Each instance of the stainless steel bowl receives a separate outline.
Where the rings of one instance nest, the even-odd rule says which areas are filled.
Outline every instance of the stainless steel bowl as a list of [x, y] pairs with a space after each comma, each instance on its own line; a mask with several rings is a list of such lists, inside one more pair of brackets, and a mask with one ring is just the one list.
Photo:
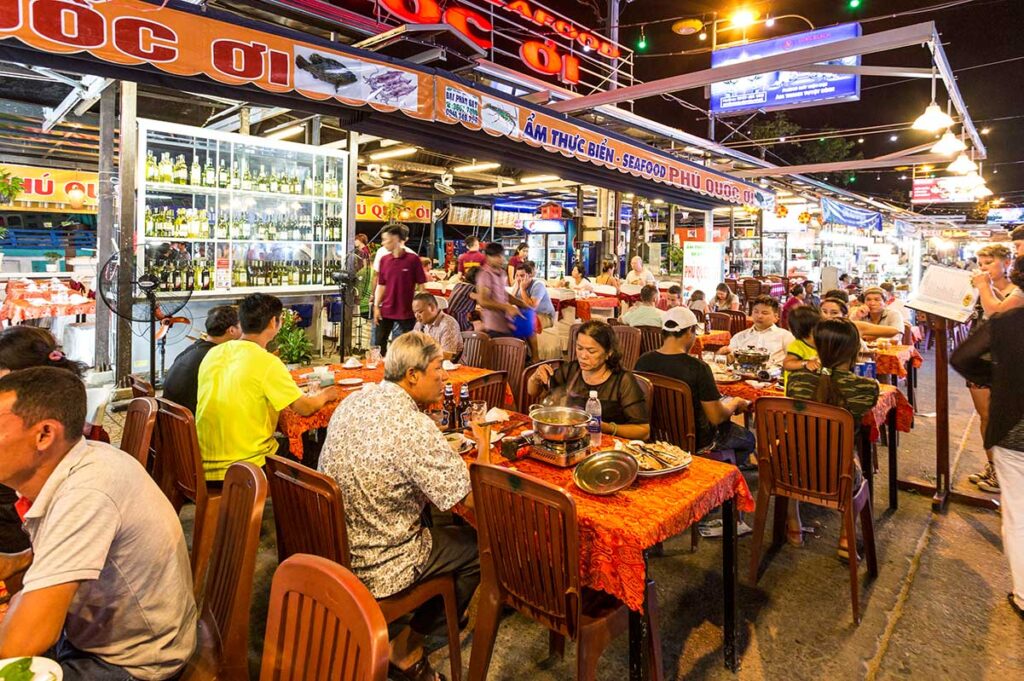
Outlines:
[[536, 407], [529, 412], [531, 418], [534, 432], [545, 440], [553, 442], [564, 442], [579, 439], [587, 435], [587, 425], [590, 420], [590, 415], [584, 410], [568, 407]]
[[603, 450], [593, 454], [575, 467], [573, 476], [575, 484], [581, 489], [594, 495], [608, 495], [614, 493], [631, 485], [638, 475], [638, 464], [635, 458], [626, 452], [618, 450]]

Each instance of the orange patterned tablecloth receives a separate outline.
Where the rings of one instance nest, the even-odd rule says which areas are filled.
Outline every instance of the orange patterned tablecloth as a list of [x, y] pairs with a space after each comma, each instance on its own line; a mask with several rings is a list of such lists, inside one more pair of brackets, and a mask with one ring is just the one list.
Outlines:
[[[629, 488], [609, 496], [595, 496], [582, 491], [573, 482], [572, 471], [530, 459], [510, 463], [501, 457], [496, 446], [491, 453], [492, 463], [510, 467], [564, 489], [574, 498], [580, 530], [580, 563], [584, 585], [614, 595], [634, 611], [642, 611], [647, 576], [643, 551], [680, 533], [726, 501], [735, 499], [738, 510], [754, 511], [754, 500], [742, 475], [736, 467], [699, 457], [683, 472], [656, 478], [640, 478]], [[475, 461], [475, 452], [465, 456], [467, 462]], [[613, 439], [605, 434], [605, 444], [609, 445]]]
[[690, 351], [691, 355], [700, 356], [703, 350], [714, 351], [721, 347], [728, 345], [731, 339], [731, 333], [728, 331], [714, 331], [697, 337]]
[[[872, 441], [878, 440], [881, 426], [885, 425], [890, 410], [896, 408], [896, 428], [902, 432], [910, 432], [913, 422], [914, 410], [905, 396], [895, 386], [880, 383], [879, 399], [874, 408], [864, 416], [862, 424], [869, 427]], [[743, 381], [730, 384], [718, 384], [719, 392], [724, 395], [738, 397], [752, 401], [768, 396], [784, 396], [783, 390], [776, 385], [763, 388], [756, 388]]]
[[914, 368], [920, 368], [923, 363], [923, 358], [915, 347], [907, 345], [899, 345], [876, 351], [876, 374], [881, 375], [895, 375], [900, 378], [904, 378], [908, 375], [906, 363], [912, 359]]
[[589, 321], [592, 317], [592, 308], [611, 309], [617, 309], [618, 305], [618, 299], [614, 297], [592, 297], [594, 298], [578, 299], [570, 302], [566, 300], [566, 304], [574, 304], [577, 318], [583, 321]]
[[[302, 416], [290, 408], [286, 408], [279, 415], [278, 430], [289, 439], [289, 452], [301, 460], [303, 454], [302, 435], [309, 431], [327, 427], [334, 412], [341, 400], [329, 404], [311, 416]], [[334, 364], [330, 367], [335, 373], [336, 380], [346, 378], [359, 378], [368, 383], [378, 383], [383, 381], [384, 374], [383, 361], [376, 368], [342, 369], [340, 365]], [[491, 370], [462, 365], [457, 369], [447, 374], [457, 394], [463, 383], [495, 372]], [[297, 379], [312, 372], [311, 367], [293, 371], [292, 375]], [[506, 382], [506, 405], [511, 406], [515, 401], [510, 388]], [[342, 396], [343, 400], [355, 391], [345, 391]]]

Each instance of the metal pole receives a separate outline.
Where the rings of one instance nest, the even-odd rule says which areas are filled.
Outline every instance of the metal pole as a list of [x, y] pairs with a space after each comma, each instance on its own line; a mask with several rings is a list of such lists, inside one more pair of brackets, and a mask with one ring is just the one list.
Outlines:
[[[358, 166], [358, 133], [350, 131], [346, 133], [347, 139], [346, 149], [348, 153], [345, 183], [346, 187], [345, 202], [346, 209], [345, 229], [343, 246], [344, 252], [349, 253], [353, 247], [356, 230], [356, 201]], [[348, 347], [343, 342], [340, 354], [342, 361], [351, 348], [351, 333], [353, 326], [353, 309], [342, 301], [343, 316], [342, 327], [342, 338], [349, 340]], [[371, 288], [371, 296], [375, 294]], [[359, 344], [363, 341], [360, 337]]]
[[118, 317], [116, 331], [116, 367], [115, 378], [120, 385], [132, 371], [132, 324], [129, 320], [133, 310], [132, 288], [132, 273], [135, 262], [134, 242], [136, 213], [135, 183], [136, 179], [138, 131], [136, 125], [137, 101], [137, 83], [122, 80], [120, 84], [119, 159], [119, 193], [118, 250], [120, 254], [120, 265], [118, 269], [117, 294]]
[[251, 111], [249, 107], [244, 106], [240, 109], [239, 116], [239, 134], [248, 135], [250, 134], [250, 115]]
[[[619, 0], [608, 0], [608, 35], [610, 42], [617, 45], [619, 42], [619, 28], [618, 24], [620, 15]], [[611, 73], [608, 83], [608, 89], [616, 89], [618, 86], [618, 75], [619, 61], [615, 59], [610, 62]]]
[[[99, 191], [97, 225], [97, 253], [98, 267], [102, 267], [113, 253], [115, 216], [114, 165], [114, 141], [116, 125], [117, 87], [112, 85], [104, 89], [100, 98]], [[110, 349], [111, 331], [111, 311], [102, 301], [96, 305], [95, 330], [94, 368], [98, 371], [108, 371], [111, 365]]]

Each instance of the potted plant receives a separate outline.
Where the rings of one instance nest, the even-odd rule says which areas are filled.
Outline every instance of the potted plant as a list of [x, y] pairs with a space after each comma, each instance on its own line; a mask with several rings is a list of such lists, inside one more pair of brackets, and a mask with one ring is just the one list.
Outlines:
[[0, 167], [0, 204], [7, 204], [12, 202], [23, 190], [23, 179], [18, 177], [13, 177], [10, 171]]
[[286, 309], [282, 314], [282, 325], [274, 340], [279, 358], [291, 368], [300, 365], [307, 365], [311, 363], [313, 355], [313, 345], [303, 329], [298, 326], [299, 316], [292, 310]]
[[62, 254], [55, 252], [47, 252], [42, 255], [47, 260], [46, 271], [49, 272], [58, 272], [59, 270], [58, 263], [62, 256]]

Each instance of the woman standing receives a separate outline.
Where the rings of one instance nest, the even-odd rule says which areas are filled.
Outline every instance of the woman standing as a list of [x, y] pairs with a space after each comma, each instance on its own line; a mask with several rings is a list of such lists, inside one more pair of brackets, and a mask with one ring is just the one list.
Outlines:
[[612, 327], [594, 319], [581, 325], [576, 342], [576, 360], [554, 369], [549, 365], [541, 365], [527, 383], [528, 394], [534, 399], [549, 393], [564, 393], [565, 403], [571, 406], [584, 409], [591, 391], [596, 391], [602, 407], [602, 432], [627, 439], [645, 440], [650, 436], [649, 410], [641, 388], [633, 374], [621, 368], [621, 357]]

